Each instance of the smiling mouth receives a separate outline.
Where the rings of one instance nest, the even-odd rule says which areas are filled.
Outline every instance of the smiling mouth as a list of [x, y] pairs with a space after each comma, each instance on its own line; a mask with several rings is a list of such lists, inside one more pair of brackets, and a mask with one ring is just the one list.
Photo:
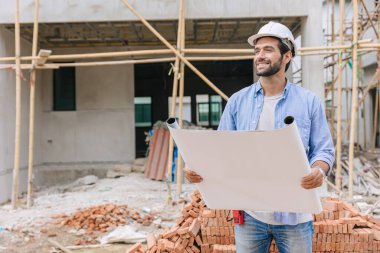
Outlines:
[[260, 67], [267, 66], [270, 64], [268, 63], [260, 62], [262, 63], [257, 63], [257, 67]]

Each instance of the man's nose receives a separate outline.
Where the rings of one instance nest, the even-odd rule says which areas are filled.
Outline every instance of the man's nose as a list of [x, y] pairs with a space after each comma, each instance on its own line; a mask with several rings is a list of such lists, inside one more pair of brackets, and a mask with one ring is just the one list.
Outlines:
[[263, 50], [259, 50], [261, 51], [257, 51], [256, 54], [255, 53], [257, 59], [261, 59], [265, 58], [264, 55], [264, 54]]

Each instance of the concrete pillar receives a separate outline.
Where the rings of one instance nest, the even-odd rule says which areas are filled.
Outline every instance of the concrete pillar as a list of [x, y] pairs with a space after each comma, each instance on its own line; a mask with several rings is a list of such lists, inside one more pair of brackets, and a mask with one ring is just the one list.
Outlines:
[[[318, 46], [323, 45], [323, 34], [321, 18], [323, 16], [322, 9], [322, 1], [309, 0], [309, 6], [310, 10], [314, 10], [309, 12], [308, 16], [303, 19], [301, 29], [301, 46], [304, 47]], [[302, 57], [301, 63], [302, 69], [302, 86], [311, 90], [315, 93], [324, 101], [324, 95], [323, 72], [323, 56], [306, 56]]]

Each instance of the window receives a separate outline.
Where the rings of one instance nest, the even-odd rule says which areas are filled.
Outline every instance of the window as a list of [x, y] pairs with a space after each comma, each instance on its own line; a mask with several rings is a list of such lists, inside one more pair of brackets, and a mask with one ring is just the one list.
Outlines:
[[197, 123], [198, 125], [207, 126], [218, 126], [222, 112], [222, 98], [218, 95], [196, 95], [197, 111]]
[[[191, 97], [189, 96], [184, 96], [183, 99], [182, 115], [182, 119], [186, 121], [191, 122]], [[179, 117], [179, 97], [176, 97], [176, 106], [175, 104], [176, 110], [176, 114], [175, 112], [176, 117]], [[169, 97], [168, 100], [168, 113], [169, 115], [171, 111], [172, 101], [172, 97]]]
[[211, 125], [214, 126], [218, 126], [219, 124], [222, 112], [222, 100], [221, 96], [217, 95], [212, 95], [211, 98]]
[[75, 79], [75, 67], [70, 67], [66, 68], [55, 69], [53, 72], [53, 111], [76, 111], [76, 99], [75, 86], [76, 88]]
[[207, 103], [198, 103], [198, 124], [203, 125], [208, 125], [209, 121], [209, 104]]
[[151, 113], [152, 101], [151, 97], [135, 97], [134, 101], [135, 107], [135, 126], [138, 127], [150, 127], [152, 124], [152, 118]]

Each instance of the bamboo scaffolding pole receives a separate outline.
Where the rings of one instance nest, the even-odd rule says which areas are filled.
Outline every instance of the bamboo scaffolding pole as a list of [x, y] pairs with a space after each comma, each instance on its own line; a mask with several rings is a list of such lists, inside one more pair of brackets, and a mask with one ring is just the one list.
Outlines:
[[358, 40], [357, 43], [355, 43], [348, 45], [333, 45], [329, 46], [309, 47], [302, 47], [297, 50], [301, 52], [301, 53], [307, 51], [312, 51], [331, 50], [343, 50], [352, 49], [354, 45], [355, 44], [356, 44], [358, 48], [378, 48], [380, 47], [380, 43], [368, 43], [368, 39], [364, 39], [366, 40]]
[[[29, 148], [28, 171], [28, 176], [27, 199], [27, 206], [28, 208], [32, 206], [32, 201], [33, 179], [33, 172], [34, 136], [34, 130], [35, 108], [35, 97], [36, 75], [36, 69], [32, 69], [30, 73], [30, 104], [29, 127]], [[38, 32], [38, 26], [39, 4], [39, 0], [34, 0], [34, 20], [33, 33], [32, 52], [32, 56], [37, 56]], [[31, 64], [36, 65], [36, 60], [33, 60]]]
[[[168, 54], [172, 54], [171, 50], [167, 49], [156, 49], [152, 50], [141, 50], [127, 51], [113, 52], [91, 53], [78, 54], [56, 55], [50, 55], [47, 60], [63, 60], [84, 59], [102, 58], [111, 57], [117, 57], [132, 56], [155, 55]], [[26, 57], [21, 57], [21, 60], [25, 60], [27, 61], [39, 59], [36, 55], [36, 57], [30, 56], [24, 56]], [[15, 60], [15, 57], [2, 57], [4, 58], [0, 58], [0, 61], [10, 61]]]
[[[341, 191], [342, 183], [342, 166], [341, 162], [342, 150], [342, 97], [342, 69], [343, 71], [342, 64], [342, 52], [338, 56], [338, 75], [337, 79], [338, 83], [338, 99], [337, 106], [338, 104], [337, 113], [337, 129], [336, 152], [336, 167], [335, 184], [337, 189]], [[339, 45], [343, 44], [344, 37], [343, 36], [344, 24], [343, 20], [345, 9], [345, 0], [339, 0], [340, 15], [339, 22]]]
[[[176, 113], [176, 101], [178, 90], [179, 65], [180, 59], [178, 56], [175, 59], [174, 70], [172, 94], [171, 108], [170, 113], [170, 117], [175, 117]], [[172, 181], [172, 171], [173, 159], [174, 141], [171, 135], [169, 138], [168, 167], [167, 168], [167, 184], [171, 183]], [[178, 27], [177, 36], [177, 48], [180, 49], [181, 47], [181, 43], [180, 38], [182, 38], [182, 22], [184, 22], [184, 14], [183, 10], [184, 0], [180, 0], [179, 13]], [[168, 185], [167, 190], [168, 190], [167, 197], [167, 204], [171, 203], [172, 197], [171, 191], [170, 189], [170, 185]]]
[[213, 48], [207, 49], [189, 48], [188, 49], [184, 49], [183, 52], [187, 54], [254, 54], [254, 49], [211, 49]]
[[[357, 115], [356, 116], [357, 123], [356, 124], [356, 129], [357, 127], [355, 134], [356, 132], [356, 138], [355, 142], [358, 144], [355, 146], [354, 147], [358, 153], [360, 150], [360, 131], [361, 127], [360, 122], [360, 110], [361, 106], [359, 104], [356, 110]], [[358, 99], [360, 96], [360, 90], [358, 85]]]
[[[180, 61], [180, 65], [179, 96], [179, 127], [182, 128], [183, 124], [183, 103], [184, 91], [185, 69], [185, 65], [183, 61]], [[183, 169], [183, 162], [182, 157], [180, 153], [178, 153], [177, 170], [177, 193], [179, 197], [182, 192]], [[180, 41], [180, 53], [181, 51], [182, 53], [185, 48], [185, 22], [182, 22], [181, 31], [182, 31]]]
[[[152, 50], [138, 50], [130, 51], [112, 52], [92, 53], [78, 54], [56, 55], [50, 55], [47, 60], [62, 60], [85, 59], [105, 58], [112, 57], [139, 56], [152, 55], [161, 55], [170, 54], [173, 52], [169, 49], [156, 49]], [[298, 55], [311, 55], [339, 53], [340, 52], [336, 50], [346, 49], [344, 50], [350, 49], [353, 45], [345, 45], [341, 46], [315, 47], [309, 47], [299, 48], [299, 52]], [[255, 52], [251, 49], [211, 49], [185, 49], [183, 53], [190, 54], [253, 54]], [[358, 51], [378, 50], [380, 47], [380, 43], [367, 43], [368, 40], [363, 40], [364, 44], [359, 44], [359, 48]], [[24, 56], [19, 58], [22, 61], [29, 61], [39, 59], [37, 56]], [[15, 61], [15, 57], [0, 57], [0, 62]], [[305, 53], [301, 51], [320, 51], [322, 50], [328, 50], [328, 51]], [[240, 56], [234, 56], [238, 60]], [[335, 52], [330, 52], [335, 50]]]
[[377, 83], [375, 99], [375, 104], [374, 121], [373, 132], [372, 137], [373, 135], [371, 146], [371, 150], [373, 151], [375, 150], [377, 135], [378, 127], [378, 123], [379, 117], [378, 119], [379, 113], [379, 105], [380, 87], [380, 77]]
[[252, 60], [256, 57], [253, 55], [243, 55], [239, 56], [234, 56], [216, 57], [199, 57], [191, 56], [185, 58], [191, 61], [217, 61], [242, 60]]
[[16, 0], [15, 26], [15, 59], [16, 69], [15, 73], [16, 85], [16, 102], [15, 125], [15, 146], [13, 176], [12, 195], [12, 199], [11, 203], [13, 208], [17, 208], [18, 204], [19, 188], [19, 165], [20, 143], [20, 136], [21, 114], [21, 74], [22, 76], [20, 65], [21, 64], [20, 57], [20, 32], [19, 9], [19, 0]]
[[123, 0], [123, 2], [131, 11], [136, 17], [138, 17], [143, 24], [158, 38], [174, 53], [196, 74], [212, 89], [226, 100], [228, 100], [228, 96], [227, 96], [217, 87], [204, 75], [191, 63], [177, 50], [159, 33], [134, 9], [129, 3], [127, 0]]
[[[380, 100], [379, 95], [380, 97], [380, 76], [378, 76], [377, 84], [376, 88], [375, 106], [374, 119], [374, 123], [372, 137], [373, 135], [371, 146], [371, 150], [373, 151], [375, 150], [377, 135], [378, 122], [379, 118], [378, 119], [379, 114]], [[380, 66], [380, 53], [378, 50], [377, 55], [377, 68], [379, 68]], [[378, 34], [380, 34], [380, 22], [378, 19]]]
[[364, 48], [362, 49], [367, 48], [378, 48], [376, 49], [380, 48], [380, 43], [363, 43], [365, 44], [361, 44], [360, 43], [359, 48]]
[[367, 150], [367, 140], [366, 135], [367, 137], [366, 121], [366, 108], [365, 103], [363, 103], [362, 108], [362, 113], [363, 117], [362, 115], [363, 123], [363, 145], [365, 150]]
[[[166, 58], [155, 58], [151, 59], [129, 60], [111, 61], [89, 62], [62, 63], [46, 64], [42, 66], [35, 66], [32, 64], [21, 64], [21, 69], [55, 69], [65, 67], [80, 67], [103, 66], [115, 65], [138, 64], [154, 63], [163, 62], [171, 62], [176, 60], [176, 58], [172, 57]], [[246, 56], [236, 56], [214, 57], [185, 57], [190, 61], [225, 61], [246, 60], [250, 60], [255, 58], [251, 55]], [[15, 68], [15, 64], [0, 64], [0, 70], [12, 69]]]
[[[370, 89], [375, 85], [375, 82], [377, 78], [380, 78], [380, 70], [378, 69], [377, 69], [371, 80], [364, 90], [362, 98], [358, 101], [358, 106], [355, 110], [357, 111], [360, 106], [363, 102], [366, 97], [369, 93]], [[348, 122], [343, 132], [344, 136], [345, 135], [347, 134], [349, 129], [350, 129], [351, 119], [348, 119]], [[351, 89], [347, 88], [346, 88], [346, 96]], [[348, 113], [348, 108], [347, 111]]]
[[357, 115], [356, 110], [357, 112], [358, 86], [357, 72], [358, 70], [357, 54], [358, 44], [357, 45], [358, 37], [358, 0], [352, 0], [353, 6], [353, 37], [352, 60], [352, 89], [351, 114], [350, 131], [349, 144], [349, 183], [348, 187], [349, 195], [349, 199], [353, 199], [353, 172], [354, 146], [355, 125], [356, 121], [355, 120]]
[[312, 47], [308, 47], [300, 48], [297, 50], [301, 52], [306, 51], [313, 51], [328, 50], [332, 50], [347, 49], [351, 49], [352, 45], [334, 45], [330, 46], [326, 46]]
[[365, 12], [368, 17], [369, 23], [373, 29], [374, 32], [377, 38], [379, 38], [379, 34], [373, 23], [372, 16], [370, 15], [365, 3], [365, 1], [361, 0], [361, 3]]
[[[330, 125], [331, 123], [331, 132], [332, 137], [333, 141], [335, 138], [335, 112], [334, 114], [335, 108], [335, 91], [334, 93], [335, 82], [332, 82], [330, 92], [331, 90], [331, 115], [330, 113], [331, 118], [330, 121], [331, 119]], [[332, 31], [331, 29], [332, 35], [332, 45], [336, 44], [335, 43], [335, 38], [334, 19], [334, 14], [335, 0], [332, 0], [331, 2], [332, 6], [331, 21]], [[335, 65], [336, 64], [332, 65], [332, 79], [334, 79], [335, 75]], [[332, 55], [332, 61], [335, 62], [335, 55]]]

